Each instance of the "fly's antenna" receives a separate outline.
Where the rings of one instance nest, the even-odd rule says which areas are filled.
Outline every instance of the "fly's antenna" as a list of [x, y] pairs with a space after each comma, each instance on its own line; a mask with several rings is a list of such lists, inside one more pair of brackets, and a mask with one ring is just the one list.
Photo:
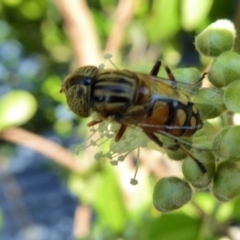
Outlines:
[[118, 68], [111, 59], [112, 57], [112, 55], [107, 53], [106, 55], [105, 53], [104, 59], [108, 59], [112, 66], [118, 70]]

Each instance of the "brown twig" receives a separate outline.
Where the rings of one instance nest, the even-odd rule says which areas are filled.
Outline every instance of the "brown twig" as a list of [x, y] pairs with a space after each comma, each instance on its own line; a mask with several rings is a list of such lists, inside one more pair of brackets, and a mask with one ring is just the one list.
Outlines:
[[92, 214], [92, 211], [90, 207], [85, 205], [79, 205], [76, 210], [75, 212], [74, 223], [74, 229], [73, 236], [76, 238], [83, 238], [88, 236], [90, 231]]
[[76, 60], [77, 65], [79, 66], [91, 64], [92, 65], [98, 65], [101, 61], [101, 56], [100, 45], [92, 17], [85, 0], [55, 0], [55, 2], [64, 19], [65, 24], [65, 28], [72, 45], [75, 54]]
[[118, 53], [121, 46], [122, 38], [123, 40], [124, 31], [131, 20], [133, 15], [134, 7], [134, 1], [132, 0], [120, 0], [114, 15], [115, 16], [111, 32], [107, 41], [106, 47], [105, 49], [105, 53], [111, 53], [109, 54], [115, 55]]
[[42, 154], [58, 163], [60, 165], [72, 171], [76, 172], [80, 172], [81, 170], [76, 157], [66, 149], [56, 143], [35, 134], [20, 128], [10, 128], [4, 130], [0, 132], [0, 138], [4, 140], [9, 142], [27, 147], [32, 149]]

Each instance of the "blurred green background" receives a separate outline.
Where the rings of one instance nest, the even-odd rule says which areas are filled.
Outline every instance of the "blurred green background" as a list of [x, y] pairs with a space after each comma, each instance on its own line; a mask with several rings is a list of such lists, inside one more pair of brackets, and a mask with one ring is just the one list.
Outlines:
[[[210, 61], [199, 56], [194, 47], [194, 37], [209, 24], [218, 19], [230, 19], [235, 23], [236, 29], [240, 29], [240, 3], [236, 0], [223, 1], [205, 0], [118, 0], [51, 0], [1, 0], [0, 7], [0, 168], [2, 176], [8, 172], [13, 178], [15, 173], [11, 168], [18, 167], [18, 173], [22, 171], [28, 162], [33, 164], [37, 161], [32, 152], [39, 152], [37, 164], [45, 171], [54, 175], [75, 202], [75, 209], [71, 216], [73, 221], [69, 226], [69, 233], [63, 238], [59, 235], [54, 239], [162, 239], [166, 240], [183, 239], [224, 239], [236, 239], [233, 233], [240, 230], [237, 226], [240, 219], [239, 200], [220, 205], [206, 192], [196, 194], [191, 204], [171, 214], [163, 215], [154, 209], [152, 203], [152, 195], [154, 184], [161, 175], [178, 173], [178, 165], [171, 165], [166, 172], [159, 163], [160, 153], [145, 152], [140, 158], [145, 158], [138, 174], [139, 183], [136, 187], [129, 184], [129, 180], [134, 173], [134, 155], [126, 162], [117, 167], [110, 166], [109, 162], [94, 162], [92, 152], [96, 150], [87, 148], [86, 152], [81, 152], [76, 162], [76, 148], [86, 136], [86, 121], [78, 118], [68, 110], [64, 96], [59, 93], [63, 79], [74, 69], [85, 64], [96, 65], [105, 64], [109, 66], [108, 62], [104, 61], [104, 54], [108, 53], [113, 54], [113, 60], [118, 67], [147, 72], [151, 69], [156, 60], [161, 59], [172, 68], [177, 67], [198, 67], [202, 72]], [[6, 203], [13, 199], [6, 198], [6, 202], [0, 201], [2, 210], [1, 225], [9, 239], [50, 239], [48, 235], [38, 235], [40, 230], [33, 232], [29, 235], [18, 235], [17, 230], [9, 236], [6, 229]], [[10, 184], [8, 190], [14, 195], [21, 187], [16, 178], [14, 187]], [[33, 186], [31, 193], [40, 199], [38, 188], [34, 184], [38, 180], [31, 178]], [[236, 38], [235, 50], [239, 53], [240, 41]], [[27, 215], [31, 216], [31, 210], [26, 203]], [[68, 202], [59, 206], [63, 208], [67, 207]], [[152, 163], [159, 171], [153, 171]], [[16, 213], [21, 220], [22, 212]], [[28, 224], [17, 229], [23, 230]], [[33, 209], [38, 213], [42, 209]], [[1, 180], [2, 188], [5, 183]], [[51, 191], [56, 191], [52, 186]], [[24, 182], [24, 176], [20, 179]], [[45, 187], [50, 183], [46, 182]]]

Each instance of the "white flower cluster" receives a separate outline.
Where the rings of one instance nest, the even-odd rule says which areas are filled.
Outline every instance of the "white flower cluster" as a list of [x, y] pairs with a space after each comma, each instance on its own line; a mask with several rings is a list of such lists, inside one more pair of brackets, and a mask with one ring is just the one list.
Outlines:
[[[110, 119], [104, 120], [94, 127], [94, 126], [90, 128], [91, 133], [87, 140], [88, 144], [86, 144], [86, 140], [78, 149], [80, 151], [91, 146], [97, 146], [103, 149], [107, 146], [108, 151], [104, 153], [101, 149], [100, 151], [95, 154], [94, 158], [97, 160], [104, 158], [109, 158], [112, 165], [117, 165], [119, 161], [124, 161], [125, 157], [130, 153], [136, 149], [142, 147], [147, 147], [147, 145], [150, 140], [138, 127], [134, 126], [129, 126], [124, 133], [120, 140], [116, 142], [115, 137], [117, 133], [120, 128], [120, 124], [116, 123], [113, 119], [109, 118]], [[92, 113], [92, 121], [100, 121], [101, 119], [97, 113]], [[97, 135], [98, 136], [95, 140], [93, 135]]]

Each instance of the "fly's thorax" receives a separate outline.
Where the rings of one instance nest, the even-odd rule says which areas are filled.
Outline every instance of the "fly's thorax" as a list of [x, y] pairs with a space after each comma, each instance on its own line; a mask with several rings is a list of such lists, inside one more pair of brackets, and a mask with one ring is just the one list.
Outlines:
[[97, 74], [96, 79], [92, 88], [92, 93], [91, 97], [92, 103], [92, 107], [95, 111], [100, 113], [105, 116], [108, 116], [116, 114], [123, 114], [130, 106], [134, 104], [136, 96], [136, 89], [138, 85], [139, 80], [136, 74], [126, 70], [103, 70]]

